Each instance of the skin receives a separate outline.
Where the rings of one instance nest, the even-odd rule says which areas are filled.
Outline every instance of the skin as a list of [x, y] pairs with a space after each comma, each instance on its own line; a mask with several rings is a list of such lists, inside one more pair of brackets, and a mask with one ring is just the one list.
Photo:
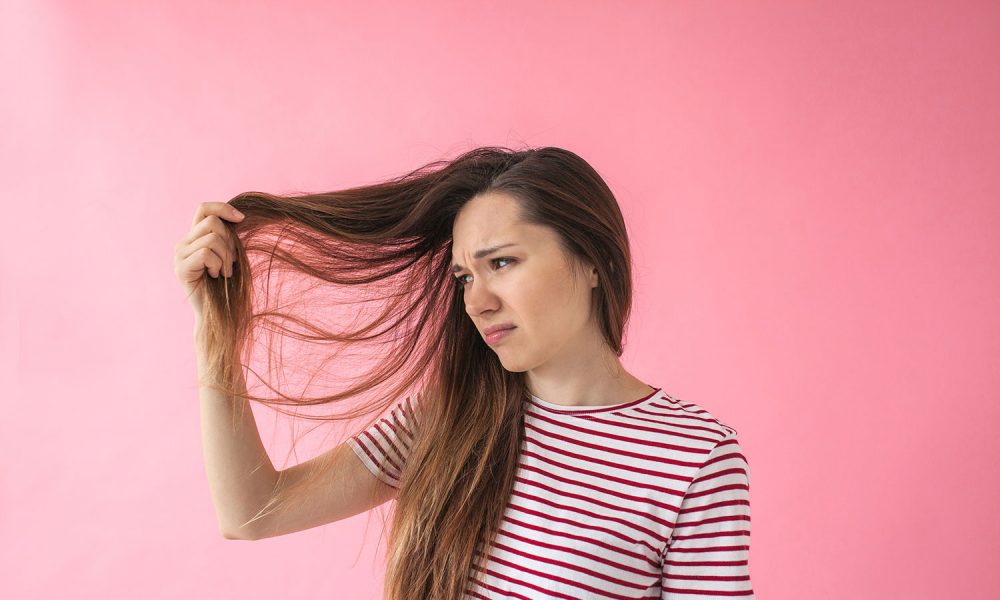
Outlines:
[[[530, 392], [545, 401], [568, 406], [603, 406], [633, 401], [655, 391], [626, 370], [601, 335], [597, 321], [591, 314], [591, 289], [599, 285], [597, 272], [591, 263], [584, 263], [586, 276], [575, 270], [559, 246], [557, 235], [552, 229], [526, 223], [520, 220], [518, 202], [508, 194], [486, 193], [475, 197], [462, 208], [453, 225], [452, 263], [463, 267], [453, 275], [462, 279], [466, 312], [481, 334], [489, 326], [509, 322], [517, 327], [504, 338], [490, 347], [498, 356], [504, 368], [512, 372], [524, 372]], [[477, 260], [473, 256], [477, 250], [506, 243], [516, 243]]]

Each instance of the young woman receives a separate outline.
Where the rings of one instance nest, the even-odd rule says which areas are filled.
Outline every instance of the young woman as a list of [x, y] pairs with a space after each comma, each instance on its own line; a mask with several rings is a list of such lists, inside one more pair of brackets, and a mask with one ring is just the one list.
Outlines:
[[[378, 184], [318, 194], [283, 196], [248, 191], [227, 203], [204, 203], [197, 210], [191, 232], [176, 246], [176, 271], [195, 307], [205, 461], [222, 533], [232, 539], [263, 539], [333, 522], [395, 500], [384, 591], [386, 600], [484, 598], [753, 598], [748, 564], [750, 535], [749, 468], [733, 429], [696, 404], [680, 400], [628, 372], [620, 362], [632, 298], [630, 249], [624, 221], [615, 197], [596, 171], [577, 154], [555, 147], [520, 150], [485, 146]], [[252, 325], [266, 312], [252, 313], [251, 282], [266, 279], [275, 262], [336, 285], [373, 287], [389, 302], [373, 322], [349, 333], [330, 332], [305, 321], [311, 339], [356, 344], [384, 338], [383, 361], [367, 380], [341, 393], [308, 400], [259, 398], [247, 394], [242, 367]], [[382, 399], [345, 416], [386, 415], [319, 457], [278, 472], [271, 466], [246, 403], [311, 404], [339, 402], [395, 378], [400, 379]], [[294, 249], [282, 250], [278, 240], [293, 239]], [[255, 266], [248, 259], [258, 251], [266, 258]], [[276, 229], [278, 241], [261, 239]]]

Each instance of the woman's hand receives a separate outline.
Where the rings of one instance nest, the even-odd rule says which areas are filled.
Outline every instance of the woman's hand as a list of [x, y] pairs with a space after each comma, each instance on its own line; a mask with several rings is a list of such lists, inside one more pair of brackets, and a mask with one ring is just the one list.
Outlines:
[[227, 277], [232, 276], [232, 265], [236, 259], [235, 245], [226, 224], [221, 219], [238, 223], [245, 216], [226, 202], [203, 202], [198, 207], [195, 213], [191, 229], [175, 246], [175, 273], [181, 283], [196, 313], [200, 317], [202, 309], [200, 295], [193, 294], [206, 269], [211, 277], [216, 278], [221, 274]]

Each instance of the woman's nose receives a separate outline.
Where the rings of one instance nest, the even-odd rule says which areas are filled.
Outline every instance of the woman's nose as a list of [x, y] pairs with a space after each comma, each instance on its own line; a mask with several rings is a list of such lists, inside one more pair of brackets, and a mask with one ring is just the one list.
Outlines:
[[496, 303], [496, 296], [487, 286], [475, 283], [471, 283], [466, 286], [465, 291], [465, 300], [467, 311], [471, 314], [477, 314], [484, 310], [494, 308]]

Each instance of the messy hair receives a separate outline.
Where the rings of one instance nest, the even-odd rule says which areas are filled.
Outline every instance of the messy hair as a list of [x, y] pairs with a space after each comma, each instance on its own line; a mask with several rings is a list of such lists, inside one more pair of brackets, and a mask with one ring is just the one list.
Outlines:
[[[456, 600], [464, 596], [469, 576], [482, 576], [480, 567], [492, 546], [513, 486], [523, 434], [523, 411], [528, 392], [523, 373], [507, 371], [483, 339], [465, 311], [462, 289], [450, 271], [453, 220], [464, 205], [479, 194], [500, 193], [515, 199], [522, 221], [552, 229], [571, 265], [593, 264], [601, 284], [593, 289], [593, 315], [608, 346], [619, 356], [632, 302], [631, 260], [625, 223], [614, 195], [599, 174], [578, 154], [554, 146], [516, 150], [489, 145], [468, 151], [453, 159], [435, 161], [391, 180], [329, 192], [281, 195], [259, 192], [242, 192], [228, 202], [247, 216], [239, 222], [224, 222], [234, 236], [237, 255], [232, 278], [203, 278], [198, 290], [204, 302], [203, 333], [215, 389], [274, 408], [330, 405], [377, 390], [376, 399], [322, 419], [350, 420], [381, 415], [401, 397], [417, 391], [419, 422], [402, 474], [387, 540], [388, 553], [383, 596], [387, 600]], [[309, 398], [269, 387], [278, 397], [255, 396], [246, 389], [242, 375], [259, 330], [278, 332], [309, 343], [353, 345], [373, 344], [378, 361], [361, 380], [341, 391]], [[272, 270], [301, 275], [312, 281], [346, 287], [357, 325], [325, 329], [315, 319], [269, 304]], [[296, 501], [311, 486], [307, 478], [292, 485], [280, 479], [270, 499], [249, 523]], [[330, 464], [320, 462], [310, 476], [317, 477]], [[364, 319], [368, 307], [377, 307]]]

